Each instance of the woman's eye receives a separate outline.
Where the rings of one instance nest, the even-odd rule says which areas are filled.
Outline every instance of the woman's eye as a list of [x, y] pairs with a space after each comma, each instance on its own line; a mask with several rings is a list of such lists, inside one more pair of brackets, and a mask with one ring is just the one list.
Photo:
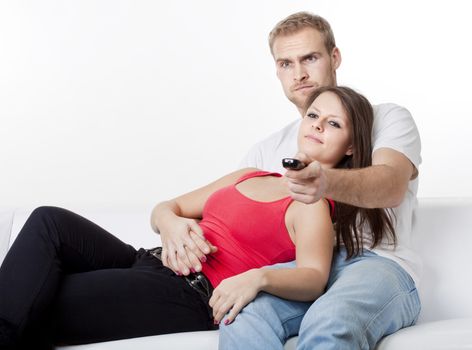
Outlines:
[[334, 127], [339, 128], [341, 127], [340, 124], [334, 121], [329, 121], [329, 124]]
[[318, 115], [314, 113], [309, 113], [308, 112], [307, 117], [315, 119], [318, 118]]

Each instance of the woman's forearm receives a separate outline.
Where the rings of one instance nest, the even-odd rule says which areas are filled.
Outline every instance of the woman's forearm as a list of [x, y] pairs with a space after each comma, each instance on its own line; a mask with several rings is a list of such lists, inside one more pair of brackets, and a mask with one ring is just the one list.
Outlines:
[[155, 206], [152, 212], [151, 217], [151, 226], [154, 231], [159, 234], [163, 230], [163, 226], [169, 225], [173, 220], [180, 216], [180, 210], [177, 204], [173, 201], [166, 201], [160, 203]]
[[282, 269], [278, 269], [264, 268], [260, 269], [261, 273], [259, 290], [278, 296], [282, 298], [299, 301], [312, 301], [318, 298], [324, 291], [327, 283], [326, 277], [316, 269], [312, 268], [298, 267], [300, 268]]

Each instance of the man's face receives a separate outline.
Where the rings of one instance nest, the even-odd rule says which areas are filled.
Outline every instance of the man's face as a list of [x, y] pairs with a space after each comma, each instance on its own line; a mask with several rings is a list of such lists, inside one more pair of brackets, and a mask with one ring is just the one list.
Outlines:
[[277, 37], [274, 41], [272, 49], [276, 65], [277, 75], [282, 85], [285, 94], [290, 101], [294, 103], [301, 113], [303, 113], [306, 98], [316, 89], [323, 86], [332, 85], [336, 85], [336, 77], [335, 72], [341, 61], [340, 51], [336, 47], [332, 52], [328, 52], [325, 46], [323, 37], [317, 30], [310, 28], [306, 28], [296, 33]]

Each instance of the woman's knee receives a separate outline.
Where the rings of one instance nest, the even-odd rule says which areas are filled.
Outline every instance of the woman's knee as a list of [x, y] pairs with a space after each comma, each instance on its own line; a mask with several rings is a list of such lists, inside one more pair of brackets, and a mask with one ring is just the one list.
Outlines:
[[47, 206], [41, 206], [34, 209], [31, 213], [19, 235], [26, 236], [43, 237], [48, 239], [52, 239], [56, 242], [58, 240], [57, 235], [60, 230], [58, 230], [63, 220], [67, 215], [68, 211], [59, 207]]
[[52, 206], [39, 206], [32, 211], [31, 216], [37, 216], [44, 217], [55, 216], [64, 214], [68, 212], [66, 209], [58, 207]]
[[36, 208], [31, 212], [31, 213], [28, 219], [30, 221], [42, 221], [56, 218], [61, 215], [63, 215], [66, 211], [65, 209], [57, 207], [51, 206], [41, 206]]

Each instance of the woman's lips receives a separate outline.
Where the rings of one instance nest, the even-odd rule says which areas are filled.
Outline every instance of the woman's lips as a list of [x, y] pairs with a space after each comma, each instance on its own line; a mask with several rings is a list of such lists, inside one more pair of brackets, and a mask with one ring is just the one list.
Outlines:
[[313, 135], [306, 135], [305, 137], [314, 142], [322, 144], [324, 143], [318, 138]]

